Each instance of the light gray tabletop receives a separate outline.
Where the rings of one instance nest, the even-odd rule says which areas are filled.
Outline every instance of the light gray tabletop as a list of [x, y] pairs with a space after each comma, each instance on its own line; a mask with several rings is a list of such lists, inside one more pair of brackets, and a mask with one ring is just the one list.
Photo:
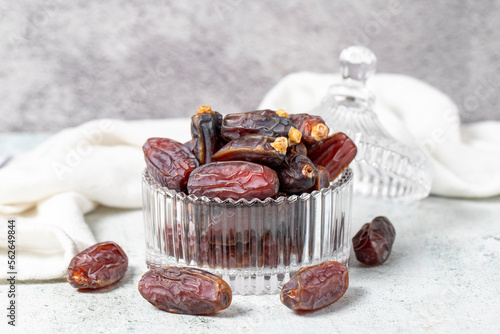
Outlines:
[[[375, 216], [386, 215], [396, 227], [396, 239], [391, 256], [385, 264], [377, 267], [367, 267], [360, 265], [352, 254], [350, 264], [350, 285], [345, 295], [334, 304], [318, 311], [299, 315], [282, 305], [278, 295], [234, 296], [230, 307], [212, 316], [192, 316], [171, 314], [158, 310], [141, 297], [137, 289], [138, 280], [147, 269], [144, 259], [143, 217], [141, 210], [123, 210], [101, 207], [85, 217], [99, 241], [114, 240], [123, 247], [129, 257], [129, 269], [124, 279], [114, 287], [92, 293], [80, 293], [64, 281], [18, 283], [18, 325], [13, 333], [51, 333], [55, 332], [110, 333], [136, 332], [141, 333], [207, 333], [211, 332], [236, 333], [271, 332], [276, 333], [359, 333], [426, 332], [476, 332], [491, 333], [500, 332], [500, 197], [481, 200], [468, 200], [431, 197], [411, 205], [387, 203], [353, 197], [352, 234]], [[25, 135], [1, 135], [0, 156], [9, 153], [5, 140], [13, 142], [24, 136], [22, 149], [29, 148], [40, 137]], [[0, 300], [6, 301], [6, 285], [0, 285]], [[0, 330], [6, 325], [6, 318], [2, 316]]]

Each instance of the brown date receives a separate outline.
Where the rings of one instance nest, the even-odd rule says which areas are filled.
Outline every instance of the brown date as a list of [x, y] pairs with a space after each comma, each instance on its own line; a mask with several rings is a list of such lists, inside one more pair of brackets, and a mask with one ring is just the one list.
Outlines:
[[161, 185], [170, 189], [175, 190], [180, 192], [185, 190], [189, 175], [198, 165], [198, 161], [191, 151], [183, 144], [171, 139], [163, 138], [149, 138], [146, 142], [143, 147], [147, 168], [153, 178]]
[[289, 236], [284, 236], [278, 232], [274, 235], [268, 232], [263, 235], [253, 230], [245, 230], [235, 239], [229, 235], [228, 231], [217, 231], [212, 240], [209, 233], [202, 232], [197, 236], [190, 236], [187, 241], [187, 245], [183, 245], [181, 233], [179, 226], [177, 234], [168, 226], [167, 233], [165, 253], [170, 256], [174, 256], [183, 252], [183, 247], [190, 247], [196, 249], [194, 258], [184, 258], [185, 261], [195, 261], [198, 266], [207, 266], [211, 268], [216, 268], [222, 266], [222, 268], [249, 268], [250, 266], [267, 267], [275, 267], [279, 265], [281, 260], [283, 265], [290, 265], [292, 253], [297, 253], [298, 257], [296, 260], [300, 262], [302, 253], [301, 248], [302, 242]]
[[289, 147], [288, 152], [290, 153], [302, 155], [306, 155], [307, 157], [307, 147], [302, 142], [297, 144], [296, 144]]
[[255, 246], [255, 242], [253, 239], [251, 243], [238, 243], [232, 246], [227, 246], [219, 244], [208, 244], [208, 250], [206, 253], [206, 260], [204, 264], [212, 268], [216, 268], [221, 266], [224, 268], [249, 268], [251, 264], [255, 262], [255, 253], [257, 252]]
[[279, 187], [279, 181], [276, 172], [267, 166], [245, 161], [225, 161], [223, 162], [215, 162], [201, 166], [193, 170], [189, 178], [187, 188], [189, 194], [193, 194], [199, 197], [206, 196], [210, 198], [217, 197], [222, 200], [229, 199], [237, 200], [242, 198], [249, 199], [257, 198], [263, 199], [277, 195]]
[[280, 187], [280, 191], [290, 194], [298, 194], [306, 191], [314, 185], [318, 175], [318, 171], [311, 160], [306, 155], [287, 154], [282, 165], [277, 168], [277, 172], [279, 179]]
[[287, 137], [291, 145], [300, 142], [302, 135], [294, 126], [293, 122], [288, 117], [272, 116], [263, 115], [253, 112], [246, 113], [239, 113], [226, 115], [223, 120], [221, 130], [221, 134], [223, 138], [229, 141], [241, 137], [252, 135], [265, 135], [271, 137]]
[[192, 139], [188, 141], [183, 144], [194, 154], [194, 144]]
[[208, 106], [201, 106], [198, 110], [196, 114], [191, 117], [191, 130], [193, 145], [193, 151], [200, 164], [210, 163], [212, 160], [212, 155], [223, 146], [224, 146], [225, 142], [220, 136], [220, 132], [222, 123], [222, 116], [219, 112], [214, 111]]
[[384, 263], [390, 255], [395, 238], [395, 229], [391, 222], [386, 217], [380, 216], [373, 219], [371, 223], [366, 223], [363, 226], [353, 238], [353, 248], [357, 259], [362, 263], [368, 265], [378, 265]]
[[315, 165], [315, 166], [318, 171], [318, 175], [315, 182], [314, 186], [307, 191], [307, 192], [311, 192], [315, 190], [320, 190], [329, 186], [330, 180], [330, 178], [328, 170], [324, 167], [319, 165]]
[[276, 138], [262, 135], [254, 135], [237, 138], [231, 141], [212, 156], [213, 161], [235, 161], [233, 160], [248, 161], [263, 164], [272, 167], [278, 166], [282, 163], [287, 151], [288, 141], [285, 137], [280, 137]]
[[228, 284], [221, 278], [209, 272], [200, 269], [189, 267], [166, 267], [161, 269], [156, 269], [150, 270], [143, 275], [138, 285], [138, 289], [141, 295], [149, 302], [156, 307], [163, 310], [171, 313], [184, 314], [203, 315], [212, 314], [226, 308], [231, 304], [232, 296], [232, 292]]
[[249, 212], [244, 208], [239, 212], [236, 210], [228, 210], [224, 207], [212, 207], [212, 209], [208, 212], [202, 212], [199, 217], [200, 217], [199, 222], [206, 228], [205, 232], [208, 238], [208, 242], [212, 244], [230, 245], [234, 245], [238, 242], [248, 242], [250, 233], [249, 220]]
[[334, 180], [350, 163], [355, 157], [357, 152], [357, 148], [354, 142], [346, 135], [343, 133], [339, 132], [329, 136], [319, 144], [313, 147], [308, 150], [308, 157], [313, 161], [315, 165], [319, 165], [325, 167], [329, 171], [331, 180]]
[[249, 268], [251, 265], [260, 267], [273, 268], [277, 267], [280, 262], [280, 256], [283, 255], [282, 260], [284, 265], [290, 265], [290, 241], [288, 237], [280, 244], [280, 236], [271, 236], [268, 231], [264, 236], [257, 236], [252, 232], [246, 243], [238, 242], [233, 245], [213, 244], [209, 243], [200, 247], [200, 264], [215, 268], [222, 265], [223, 268]]
[[298, 130], [302, 133], [302, 142], [308, 145], [312, 145], [317, 143], [324, 139], [328, 136], [329, 130], [324, 121], [322, 117], [318, 116], [310, 115], [306, 113], [301, 113], [299, 114], [292, 114], [289, 116], [292, 121], [295, 125]]
[[289, 117], [289, 115], [285, 110], [281, 109], [274, 111], [269, 109], [266, 109], [262, 110], [257, 110], [249, 112], [250, 113], [267, 116], [272, 116]]
[[[267, 268], [274, 268], [278, 266], [280, 259], [280, 246], [279, 237], [271, 235], [269, 232], [264, 235], [262, 242], [262, 246], [260, 248], [262, 253], [262, 257], [259, 257], [259, 266], [261, 267], [263, 266]], [[284, 261], [284, 265], [287, 265], [287, 259], [285, 254], [283, 261]]]
[[302, 310], [309, 311], [316, 310], [329, 305], [333, 303], [343, 296], [349, 285], [349, 277], [347, 268], [339, 262], [333, 261], [327, 261], [314, 266], [300, 268], [297, 272], [283, 287], [280, 294], [281, 301], [284, 305], [293, 310]]
[[96, 244], [84, 250], [72, 258], [68, 268], [67, 280], [73, 287], [87, 289], [96, 289], [108, 286], [120, 280], [126, 273], [128, 266], [128, 257], [119, 245], [113, 242], [109, 241]]

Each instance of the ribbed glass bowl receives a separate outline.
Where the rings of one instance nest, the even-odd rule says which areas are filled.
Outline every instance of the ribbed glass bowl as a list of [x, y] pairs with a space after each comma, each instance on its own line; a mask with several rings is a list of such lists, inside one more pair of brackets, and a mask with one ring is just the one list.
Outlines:
[[222, 277], [231, 287], [234, 294], [270, 294], [279, 292], [281, 288], [300, 267], [312, 265], [329, 260], [335, 260], [347, 265], [349, 261], [352, 189], [353, 172], [348, 167], [330, 186], [319, 191], [285, 197], [234, 201], [230, 199], [222, 201], [218, 198], [199, 197], [177, 192], [161, 186], [150, 176], [146, 169], [143, 174], [143, 205], [146, 246], [146, 261], [149, 268], [158, 268], [166, 266], [190, 266], [204, 269]]

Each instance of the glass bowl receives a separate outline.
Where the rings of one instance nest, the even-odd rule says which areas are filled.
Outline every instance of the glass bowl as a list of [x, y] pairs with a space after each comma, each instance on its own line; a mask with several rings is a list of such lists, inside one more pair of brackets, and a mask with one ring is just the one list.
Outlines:
[[149, 268], [159, 268], [167, 266], [191, 266], [207, 270], [223, 278], [231, 287], [234, 294], [267, 294], [278, 293], [282, 287], [299, 268], [330, 260], [348, 264], [351, 243], [350, 236], [352, 189], [353, 172], [348, 168], [326, 188], [311, 193], [273, 198], [234, 201], [230, 199], [222, 201], [218, 198], [199, 197], [177, 192], [161, 186], [151, 177], [146, 169], [143, 174], [143, 205], [146, 246], [146, 262]]

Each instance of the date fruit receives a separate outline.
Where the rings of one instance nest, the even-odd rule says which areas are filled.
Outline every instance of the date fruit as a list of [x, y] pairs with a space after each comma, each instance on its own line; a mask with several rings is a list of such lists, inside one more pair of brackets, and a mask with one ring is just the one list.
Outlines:
[[302, 142], [308, 145], [312, 145], [317, 143], [328, 137], [329, 129], [322, 117], [313, 115], [310, 115], [306, 113], [301, 113], [299, 114], [292, 114], [289, 116], [292, 121], [295, 125], [298, 130], [302, 133]]
[[297, 144], [296, 144], [289, 147], [288, 152], [291, 153], [302, 155], [306, 155], [307, 157], [307, 147], [302, 142]]
[[193, 151], [200, 164], [204, 164], [212, 162], [212, 155], [223, 146], [224, 146], [225, 142], [220, 136], [220, 131], [222, 123], [222, 114], [212, 110], [210, 106], [201, 106], [198, 110], [196, 114], [191, 117], [191, 130], [193, 145]]
[[314, 186], [310, 188], [307, 192], [311, 192], [315, 190], [320, 190], [329, 186], [330, 180], [329, 172], [328, 171], [325, 167], [317, 165], [315, 165], [315, 166], [318, 171], [318, 175], [315, 182]]
[[329, 171], [331, 180], [334, 180], [350, 163], [355, 157], [357, 153], [357, 148], [354, 142], [346, 135], [344, 133], [338, 132], [328, 137], [316, 146], [314, 146], [308, 150], [308, 157], [313, 161], [315, 165], [319, 165], [325, 167]]
[[200, 269], [189, 267], [166, 267], [161, 269], [156, 269], [150, 270], [143, 275], [138, 285], [138, 289], [141, 295], [149, 302], [156, 307], [170, 313], [200, 315], [209, 315], [226, 308], [231, 304], [232, 296], [232, 292], [228, 284], [221, 278], [209, 272]]
[[183, 144], [194, 154], [194, 144], [192, 139], [188, 141]]
[[373, 219], [371, 223], [365, 223], [353, 238], [353, 247], [356, 257], [361, 263], [372, 266], [384, 263], [390, 255], [395, 238], [395, 229], [391, 222], [386, 217], [380, 216]]
[[187, 188], [189, 194], [193, 194], [199, 197], [206, 196], [210, 198], [217, 197], [222, 200], [229, 199], [237, 200], [242, 198], [249, 199], [257, 198], [262, 199], [274, 196], [278, 193], [279, 187], [279, 181], [276, 172], [272, 169], [266, 166], [250, 162], [242, 161], [226, 161], [222, 162], [215, 162], [201, 166], [193, 170], [189, 178]]
[[257, 110], [249, 112], [250, 113], [267, 116], [272, 116], [289, 117], [289, 115], [285, 110], [281, 109], [274, 111], [269, 109], [266, 109], [262, 110]]
[[221, 131], [222, 137], [228, 141], [238, 138], [251, 135], [265, 135], [271, 137], [287, 137], [289, 141], [290, 145], [298, 143], [301, 141], [302, 134], [295, 127], [292, 121], [286, 117], [261, 115], [261, 114], [253, 112], [249, 112], [247, 113], [239, 113], [226, 115], [223, 120]]
[[214, 161], [235, 161], [233, 160], [248, 161], [258, 163], [272, 167], [278, 166], [283, 162], [288, 146], [288, 140], [284, 137], [280, 137], [276, 138], [262, 135], [254, 135], [237, 138], [231, 141], [223, 147], [212, 157]]
[[174, 140], [165, 138], [149, 138], [146, 142], [143, 147], [147, 168], [153, 178], [161, 185], [170, 189], [175, 190], [180, 192], [185, 190], [190, 173], [198, 166], [198, 161], [194, 155], [187, 146]]
[[280, 191], [289, 194], [298, 194], [306, 191], [310, 188], [314, 186], [316, 179], [318, 175], [318, 171], [312, 161], [306, 155], [287, 154], [282, 165], [277, 168], [277, 172], [279, 179], [280, 187]]
[[327, 261], [316, 265], [299, 269], [295, 275], [284, 285], [281, 291], [280, 296], [281, 301], [284, 305], [293, 310], [301, 310], [310, 311], [319, 309], [333, 303], [343, 296], [349, 285], [349, 277], [347, 268], [339, 262], [333, 261]]
[[75, 256], [71, 261], [68, 268], [67, 280], [74, 288], [92, 289], [96, 289], [108, 286], [120, 280], [126, 273], [128, 266], [128, 257], [119, 245], [110, 241], [96, 244], [84, 250]]

